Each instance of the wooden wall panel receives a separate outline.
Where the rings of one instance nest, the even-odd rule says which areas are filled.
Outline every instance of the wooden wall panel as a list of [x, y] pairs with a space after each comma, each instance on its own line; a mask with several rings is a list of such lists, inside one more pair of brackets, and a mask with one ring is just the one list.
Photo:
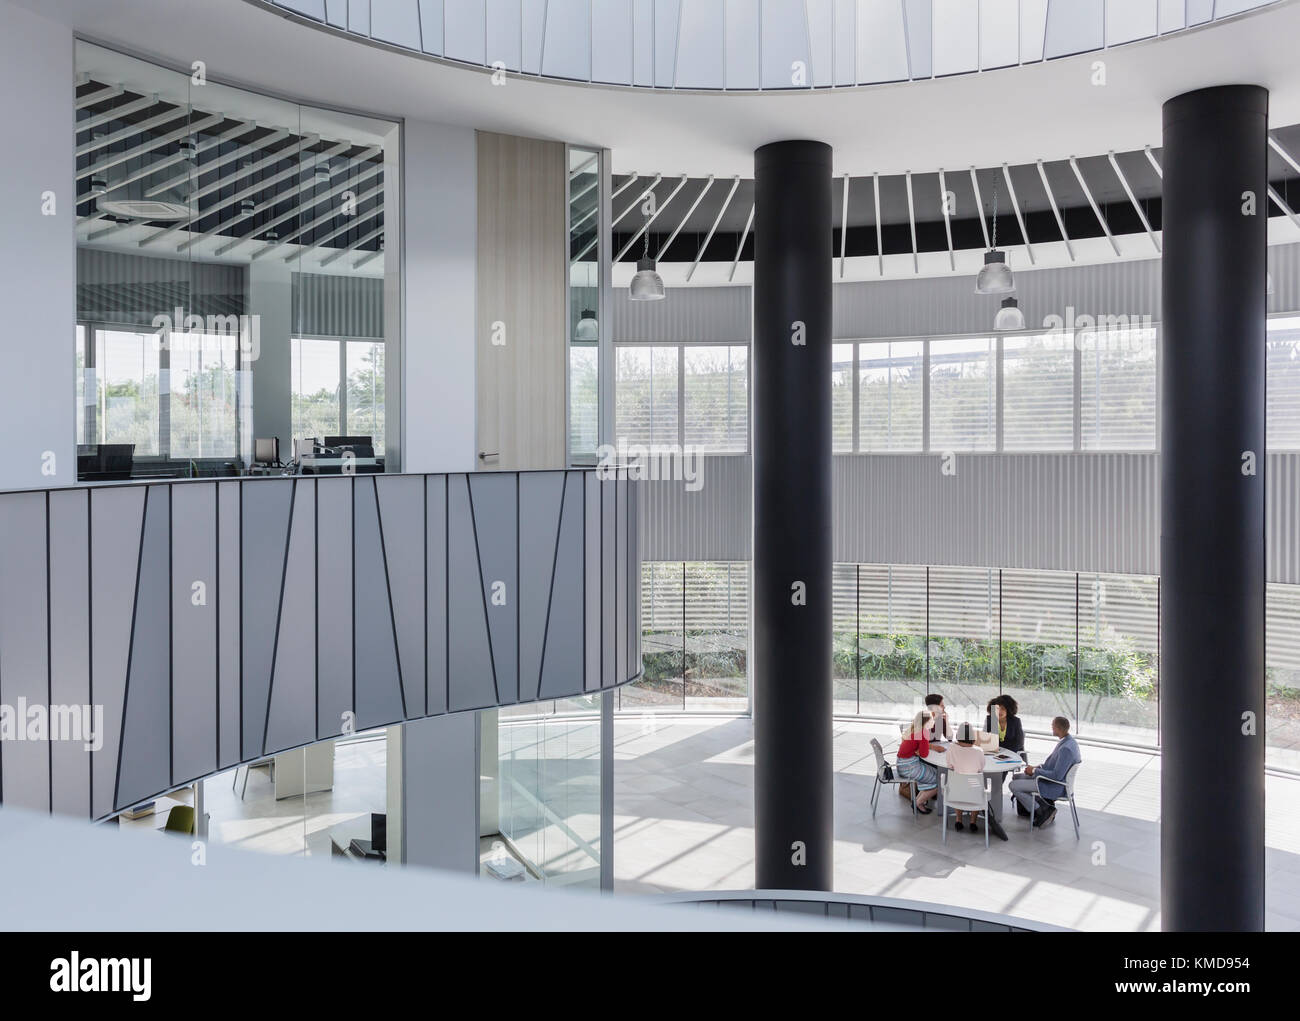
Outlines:
[[[562, 143], [480, 132], [478, 136], [477, 309], [477, 410], [479, 451], [499, 454], [479, 461], [480, 468], [523, 469], [564, 467], [565, 456], [566, 398], [566, 188], [565, 149]], [[493, 343], [494, 335], [505, 343]]]

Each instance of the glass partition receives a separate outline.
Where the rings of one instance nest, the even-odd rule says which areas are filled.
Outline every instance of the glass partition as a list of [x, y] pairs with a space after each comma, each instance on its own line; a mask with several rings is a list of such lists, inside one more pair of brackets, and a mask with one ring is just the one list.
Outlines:
[[[331, 470], [295, 458], [295, 440], [309, 459], [327, 437], [354, 449], [358, 472], [386, 468], [386, 374], [397, 367], [387, 355], [389, 338], [400, 336], [400, 265], [387, 254], [388, 235], [397, 233], [399, 127], [396, 123], [304, 106], [212, 81], [200, 63], [190, 74], [174, 71], [85, 42], [76, 43], [77, 316], [77, 435], [80, 477], [235, 475], [254, 469]], [[277, 439], [281, 464], [253, 464], [256, 438]]]
[[568, 245], [569, 259], [568, 294], [568, 463], [575, 465], [595, 463], [600, 421], [599, 351], [605, 318], [601, 304], [601, 262], [608, 259], [601, 233], [602, 157], [598, 151], [573, 147], [568, 150]]

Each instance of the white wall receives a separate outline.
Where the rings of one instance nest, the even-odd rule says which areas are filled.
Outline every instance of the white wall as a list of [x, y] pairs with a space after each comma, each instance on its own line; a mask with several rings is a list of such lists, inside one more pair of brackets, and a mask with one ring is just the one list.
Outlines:
[[407, 120], [404, 153], [405, 336], [402, 408], [405, 426], [402, 470], [409, 472], [467, 471], [476, 469], [475, 420], [476, 139], [472, 129]]
[[[75, 150], [73, 87], [73, 42], [71, 30], [0, 0], [0, 136], [8, 140], [4, 185], [0, 190], [0, 306], [4, 311], [4, 328], [0, 332], [0, 368], [6, 381], [4, 400], [0, 402], [0, 433], [4, 438], [4, 459], [0, 474], [0, 488], [32, 488], [76, 482], [74, 382], [75, 264]], [[55, 215], [42, 215], [42, 194], [54, 193]]]

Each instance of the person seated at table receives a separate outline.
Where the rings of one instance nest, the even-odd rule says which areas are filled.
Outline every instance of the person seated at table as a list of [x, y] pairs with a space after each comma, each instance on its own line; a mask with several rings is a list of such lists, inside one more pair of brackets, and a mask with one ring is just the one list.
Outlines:
[[[950, 770], [955, 773], [982, 776], [985, 766], [984, 752], [975, 743], [975, 728], [968, 722], [962, 722], [956, 730], [956, 743], [947, 748], [947, 763]], [[964, 830], [963, 815], [969, 815], [971, 832], [977, 833], [977, 818], [980, 812], [955, 810], [956, 819], [956, 830]]]
[[[1065, 794], [1064, 780], [1070, 768], [1081, 762], [1081, 756], [1076, 739], [1069, 733], [1070, 721], [1059, 715], [1052, 720], [1052, 732], [1058, 740], [1054, 749], [1040, 766], [1026, 766], [1021, 777], [1011, 780], [1010, 793], [1016, 799], [1019, 815], [1028, 816], [1033, 808], [1035, 828], [1050, 824], [1056, 812], [1053, 802]], [[1039, 807], [1034, 807], [1034, 798], [1041, 794]]]
[[931, 741], [950, 740], [952, 736], [943, 696], [937, 693], [930, 693], [924, 698], [925, 708], [931, 715], [930, 723], [927, 728], [927, 736]]
[[1018, 715], [1018, 703], [1009, 695], [1003, 694], [995, 697], [988, 703], [985, 730], [998, 735], [1000, 747], [1021, 754], [1025, 747], [1024, 731]]
[[897, 774], [915, 786], [915, 802], [917, 811], [923, 814], [930, 814], [929, 802], [937, 796], [938, 772], [934, 765], [923, 760], [930, 752], [930, 743], [926, 732], [930, 714], [922, 709], [903, 731], [896, 758]]

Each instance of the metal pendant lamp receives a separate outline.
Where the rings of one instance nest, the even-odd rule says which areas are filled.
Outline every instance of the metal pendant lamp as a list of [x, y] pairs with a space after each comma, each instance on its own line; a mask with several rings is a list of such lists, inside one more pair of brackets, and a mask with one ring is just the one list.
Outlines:
[[643, 256], [637, 263], [637, 271], [629, 285], [629, 299], [636, 301], [660, 300], [665, 297], [665, 289], [663, 281], [656, 269], [656, 261], [650, 257], [648, 249], [649, 239], [649, 217], [647, 213], [643, 236]]
[[985, 253], [984, 264], [978, 274], [975, 286], [975, 294], [1006, 294], [1015, 290], [1014, 276], [1006, 262], [1005, 254], [997, 249], [997, 202], [998, 196], [997, 183], [995, 178], [992, 240], [990, 250]]
[[1025, 329], [1026, 324], [1023, 312], [1018, 306], [1017, 299], [1009, 296], [1003, 299], [994, 321], [994, 330], [1001, 332], [1021, 331]]

